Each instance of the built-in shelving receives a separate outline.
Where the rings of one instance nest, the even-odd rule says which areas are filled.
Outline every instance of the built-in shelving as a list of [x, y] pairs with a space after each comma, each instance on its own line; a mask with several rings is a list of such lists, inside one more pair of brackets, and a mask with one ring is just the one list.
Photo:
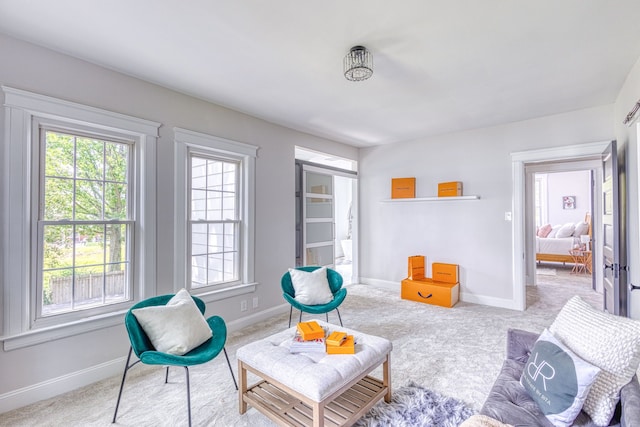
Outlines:
[[476, 200], [480, 199], [480, 196], [474, 195], [470, 195], [468, 196], [442, 197], [429, 197], [407, 198], [387, 199], [383, 199], [382, 202], [387, 203], [412, 202], [421, 202], [444, 201], [453, 201], [472, 200]]

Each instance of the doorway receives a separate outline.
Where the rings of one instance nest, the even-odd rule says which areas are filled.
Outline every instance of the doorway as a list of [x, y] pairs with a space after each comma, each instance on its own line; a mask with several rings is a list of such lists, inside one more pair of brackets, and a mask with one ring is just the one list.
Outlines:
[[[533, 216], [534, 206], [533, 192], [534, 182], [534, 174], [525, 169], [546, 163], [568, 163], [584, 161], [603, 161], [603, 155], [614, 143], [608, 141], [602, 142], [581, 144], [577, 145], [512, 153], [513, 189], [513, 207], [514, 211], [512, 229], [514, 238], [513, 245], [513, 281], [512, 308], [519, 310], [527, 309], [526, 292], [526, 285], [535, 284], [535, 244], [534, 239], [536, 230]], [[603, 217], [604, 213], [602, 200], [599, 196], [602, 192], [603, 168], [601, 162], [598, 166], [591, 167], [595, 172], [594, 194], [592, 212], [592, 256], [595, 264], [603, 257]], [[603, 282], [603, 271], [597, 267], [593, 272], [593, 278], [599, 287]]]
[[[593, 305], [602, 309], [603, 300], [602, 289], [598, 290], [593, 269], [593, 235], [594, 199], [597, 193], [595, 186], [597, 176], [601, 176], [602, 162], [598, 160], [568, 160], [527, 164], [524, 173], [534, 175], [527, 180], [526, 192], [526, 199], [532, 199], [533, 210], [527, 213], [527, 221], [533, 221], [533, 254], [526, 253], [527, 261], [533, 256], [535, 260], [535, 266], [528, 286], [546, 286], [558, 289], [562, 286], [569, 292], [579, 293]], [[527, 294], [527, 307], [533, 303]]]
[[333, 268], [341, 274], [345, 284], [356, 283], [357, 272], [357, 162], [310, 150], [296, 147], [295, 169], [296, 173], [296, 266], [311, 265], [319, 265]]

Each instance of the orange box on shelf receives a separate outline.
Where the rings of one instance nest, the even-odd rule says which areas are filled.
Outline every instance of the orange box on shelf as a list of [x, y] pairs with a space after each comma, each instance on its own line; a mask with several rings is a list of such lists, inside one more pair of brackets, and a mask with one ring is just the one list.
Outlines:
[[454, 181], [456, 182], [448, 182], [438, 183], [438, 197], [453, 197], [462, 196], [462, 182]]
[[432, 277], [433, 281], [454, 284], [459, 282], [459, 266], [456, 264], [434, 263], [432, 265]]
[[310, 321], [306, 322], [302, 322], [298, 323], [297, 328], [303, 340], [307, 341], [322, 338], [325, 336], [325, 332], [316, 321]]
[[342, 344], [337, 346], [326, 344], [326, 354], [355, 354], [355, 343], [353, 335], [348, 335]]
[[454, 306], [459, 300], [459, 283], [448, 283], [438, 282], [428, 279], [416, 280], [404, 279], [401, 283], [401, 298], [414, 301], [450, 308]]
[[416, 180], [414, 176], [410, 178], [392, 178], [391, 199], [401, 198], [415, 198], [415, 184]]
[[425, 278], [425, 257], [421, 255], [417, 255], [413, 256], [408, 256], [408, 279], [421, 279]]

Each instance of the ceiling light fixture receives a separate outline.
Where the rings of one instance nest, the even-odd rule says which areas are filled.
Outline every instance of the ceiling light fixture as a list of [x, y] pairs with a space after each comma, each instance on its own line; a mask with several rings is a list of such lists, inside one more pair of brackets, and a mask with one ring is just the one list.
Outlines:
[[352, 81], [362, 81], [370, 78], [373, 73], [373, 62], [372, 55], [364, 46], [355, 46], [351, 48], [349, 53], [344, 57], [344, 74], [346, 79]]

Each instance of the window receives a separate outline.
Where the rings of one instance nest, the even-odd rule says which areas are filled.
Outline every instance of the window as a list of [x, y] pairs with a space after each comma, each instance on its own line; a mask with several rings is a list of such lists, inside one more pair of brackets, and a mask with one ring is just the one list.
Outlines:
[[175, 282], [177, 287], [185, 287], [208, 302], [255, 291], [253, 269], [254, 225], [254, 172], [257, 147], [175, 127], [175, 204], [176, 208], [175, 223], [176, 234], [175, 251]]
[[156, 141], [160, 124], [137, 118], [3, 86], [6, 114], [2, 177], [2, 241], [4, 249], [2, 278], [5, 289], [2, 300], [4, 349], [9, 350], [119, 324], [125, 311], [136, 301], [155, 294], [155, 208], [155, 171]]
[[191, 187], [189, 192], [191, 196], [189, 222], [191, 241], [190, 249], [191, 269], [191, 288], [197, 288], [239, 281], [239, 256], [240, 219], [238, 205], [239, 185], [239, 162], [207, 157], [193, 153], [190, 157]]
[[540, 227], [547, 224], [547, 211], [548, 213], [547, 204], [547, 200], [548, 196], [547, 191], [547, 174], [535, 174], [534, 204], [535, 214], [535, 221], [536, 227]]
[[119, 142], [67, 131], [40, 127], [42, 159], [40, 163], [39, 216], [37, 231], [37, 252], [42, 255], [37, 259], [38, 318], [129, 301], [131, 296], [130, 285], [132, 232], [134, 223], [129, 205], [131, 190], [131, 183], [129, 178], [132, 174], [131, 149], [134, 141]]

